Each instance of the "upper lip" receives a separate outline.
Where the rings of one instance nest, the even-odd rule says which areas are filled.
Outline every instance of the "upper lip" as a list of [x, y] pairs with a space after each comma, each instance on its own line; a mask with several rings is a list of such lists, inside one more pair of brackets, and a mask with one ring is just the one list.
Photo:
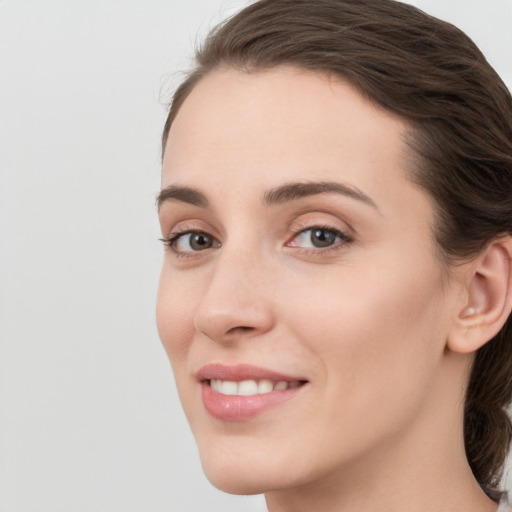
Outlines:
[[265, 379], [273, 381], [304, 381], [308, 380], [301, 377], [287, 375], [270, 369], [244, 364], [229, 365], [218, 363], [213, 363], [202, 366], [196, 374], [197, 380], [202, 381], [214, 379], [219, 380], [225, 380], [239, 382], [245, 380], [261, 380]]

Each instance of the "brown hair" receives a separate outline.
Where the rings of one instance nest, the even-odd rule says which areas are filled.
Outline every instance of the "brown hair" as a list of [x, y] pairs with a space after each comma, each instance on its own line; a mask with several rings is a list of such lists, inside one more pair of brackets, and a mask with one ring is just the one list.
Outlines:
[[[406, 119], [412, 127], [412, 135], [408, 141], [417, 156], [411, 178], [429, 192], [436, 201], [435, 235], [442, 254], [448, 262], [477, 255], [489, 241], [512, 232], [512, 98], [507, 88], [476, 46], [465, 34], [452, 25], [427, 15], [417, 8], [392, 0], [259, 0], [213, 30], [196, 54], [196, 67], [175, 92], [163, 134], [164, 149], [171, 125], [182, 103], [198, 81], [211, 70], [223, 66], [251, 72], [286, 64], [334, 74], [347, 80], [369, 99]], [[466, 397], [464, 427], [466, 453], [474, 475], [484, 489], [499, 486], [512, 435], [512, 426], [505, 409], [512, 400], [512, 326], [510, 317], [500, 333], [477, 352], [470, 377]]]

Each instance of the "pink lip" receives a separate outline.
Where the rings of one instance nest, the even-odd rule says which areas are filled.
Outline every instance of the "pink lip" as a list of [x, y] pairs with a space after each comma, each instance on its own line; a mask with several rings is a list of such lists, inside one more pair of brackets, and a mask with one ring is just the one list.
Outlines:
[[226, 380], [239, 382], [245, 380], [259, 380], [266, 379], [274, 381], [288, 381], [307, 380], [302, 377], [292, 376], [284, 374], [268, 369], [250, 365], [240, 364], [231, 366], [217, 363], [208, 364], [200, 368], [196, 375], [197, 379], [201, 381], [213, 379]]
[[210, 364], [203, 367], [197, 372], [196, 377], [200, 381], [201, 387], [203, 404], [210, 415], [217, 419], [225, 421], [243, 421], [253, 418], [268, 409], [288, 401], [302, 391], [303, 386], [261, 394], [249, 396], [232, 396], [224, 395], [212, 389], [209, 384], [210, 379], [228, 380], [238, 382], [245, 380], [258, 380], [267, 379], [274, 382], [281, 381], [305, 381], [306, 379], [287, 375], [267, 369], [246, 365], [227, 366], [220, 364]]

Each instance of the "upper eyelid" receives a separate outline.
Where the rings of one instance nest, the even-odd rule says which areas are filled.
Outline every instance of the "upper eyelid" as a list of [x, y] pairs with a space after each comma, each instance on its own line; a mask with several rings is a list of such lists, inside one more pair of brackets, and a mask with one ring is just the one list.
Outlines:
[[[311, 223], [305, 223], [302, 225], [300, 225], [291, 230], [292, 235], [296, 236], [302, 232], [314, 229], [323, 229], [343, 233], [341, 234], [346, 234], [347, 230], [343, 228], [328, 223], [316, 222]], [[168, 236], [169, 238], [172, 237], [180, 236], [192, 233], [205, 233], [214, 238], [218, 237], [212, 233], [212, 230], [200, 228], [200, 227], [185, 226], [185, 227], [178, 229], [172, 229]]]
[[[282, 234], [288, 241], [293, 237], [304, 231], [316, 228], [321, 228], [338, 232], [350, 238], [354, 238], [357, 234], [356, 230], [352, 226], [346, 219], [340, 218], [339, 214], [334, 213], [327, 211], [318, 210], [314, 211], [297, 212], [294, 216], [285, 221], [287, 226]], [[162, 233], [166, 239], [168, 239], [189, 233], [196, 233], [201, 232], [207, 234], [215, 239], [219, 242], [225, 235], [224, 230], [212, 225], [211, 221], [205, 221], [199, 217], [197, 218], [188, 218], [176, 219], [172, 224], [168, 222], [169, 229], [164, 229], [164, 225], [162, 225]], [[274, 231], [274, 226], [269, 227], [276, 235], [280, 230]]]
[[174, 229], [170, 232], [169, 236], [172, 237], [182, 236], [193, 233], [203, 233], [207, 234], [211, 236], [209, 232], [208, 231], [204, 229], [192, 228], [186, 228], [182, 229]]
[[304, 227], [319, 225], [329, 225], [336, 226], [342, 230], [356, 231], [353, 226], [354, 220], [354, 212], [348, 208], [331, 207], [327, 204], [321, 204], [315, 203], [306, 205], [290, 212], [289, 223], [290, 226], [299, 225], [304, 225]]
[[310, 229], [321, 228], [339, 232], [351, 238], [355, 237], [357, 233], [350, 223], [330, 213], [324, 212], [315, 212], [313, 213], [323, 215], [327, 214], [330, 218], [312, 218], [300, 219], [303, 215], [290, 224], [289, 233], [292, 234], [299, 234], [299, 233]]
[[218, 237], [218, 233], [216, 229], [210, 225], [209, 226], [206, 222], [199, 219], [184, 219], [167, 224], [173, 226], [168, 229], [163, 230], [166, 234], [166, 238], [170, 238], [171, 236], [189, 233], [194, 232], [203, 232], [208, 234], [216, 238]]
[[201, 229], [186, 229], [182, 231], [181, 230], [173, 231], [169, 234], [168, 239], [169, 240], [176, 240], [184, 236], [196, 233], [196, 234], [199, 233], [204, 234], [210, 237], [214, 240], [220, 243], [217, 237], [207, 230]]
[[302, 233], [313, 230], [318, 229], [322, 229], [327, 231], [338, 232], [343, 234], [346, 231], [335, 226], [328, 224], [317, 223], [302, 227], [292, 230], [292, 235], [297, 236]]

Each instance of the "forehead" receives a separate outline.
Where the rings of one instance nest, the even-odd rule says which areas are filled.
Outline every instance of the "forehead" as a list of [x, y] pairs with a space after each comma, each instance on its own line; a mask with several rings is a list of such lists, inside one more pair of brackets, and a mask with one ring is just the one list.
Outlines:
[[202, 79], [195, 87], [184, 102], [171, 127], [163, 160], [163, 186], [177, 182], [182, 185], [212, 185], [223, 180], [229, 181], [231, 187], [255, 187], [262, 181], [269, 187], [279, 186], [284, 182], [340, 179], [362, 189], [377, 189], [394, 181], [407, 182], [405, 170], [409, 164], [408, 151], [403, 139], [408, 127], [402, 119], [368, 101], [343, 79], [291, 67], [278, 67], [265, 71], [248, 73], [230, 69], [215, 70]]
[[340, 78], [290, 67], [279, 67], [264, 71], [251, 73], [228, 69], [215, 70], [202, 79], [191, 92], [178, 113], [170, 130], [164, 160], [164, 174], [169, 169], [177, 172], [177, 161], [182, 154], [187, 160], [187, 167], [191, 166], [191, 158], [209, 156], [226, 160], [235, 152], [255, 158], [269, 156], [285, 160], [293, 146], [295, 156], [319, 157], [319, 148], [349, 157], [359, 149], [370, 159], [379, 160], [391, 154], [401, 158], [406, 148], [401, 136], [407, 129], [405, 123], [396, 116], [377, 107], [364, 98], [351, 86]]

